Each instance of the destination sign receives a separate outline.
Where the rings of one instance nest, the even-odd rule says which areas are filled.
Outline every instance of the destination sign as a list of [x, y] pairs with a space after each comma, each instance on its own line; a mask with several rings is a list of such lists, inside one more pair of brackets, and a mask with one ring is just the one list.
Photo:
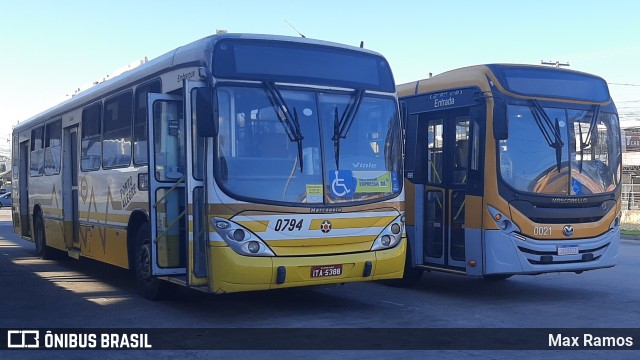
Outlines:
[[458, 89], [451, 89], [437, 92], [418, 95], [410, 97], [404, 100], [410, 105], [411, 113], [420, 113], [430, 111], [436, 111], [462, 107], [467, 107], [476, 104], [474, 100], [479, 91], [477, 88], [460, 88]]

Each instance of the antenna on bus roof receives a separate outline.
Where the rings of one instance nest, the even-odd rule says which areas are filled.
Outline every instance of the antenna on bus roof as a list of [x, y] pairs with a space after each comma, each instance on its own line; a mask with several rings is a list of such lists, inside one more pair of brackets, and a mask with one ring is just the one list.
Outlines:
[[557, 67], [555, 68], [559, 68], [562, 66], [567, 67], [571, 66], [570, 65], [568, 61], [565, 63], [561, 63], [558, 61], [553, 62], [549, 61], [550, 62], [546, 62], [543, 60], [541, 60], [541, 64], [544, 65], [551, 65]]
[[364, 46], [364, 41], [361, 41], [360, 44], [360, 48], [363, 48]]
[[296, 32], [303, 38], [306, 38], [306, 36], [305, 36], [301, 33], [292, 25], [285, 19], [284, 21]]

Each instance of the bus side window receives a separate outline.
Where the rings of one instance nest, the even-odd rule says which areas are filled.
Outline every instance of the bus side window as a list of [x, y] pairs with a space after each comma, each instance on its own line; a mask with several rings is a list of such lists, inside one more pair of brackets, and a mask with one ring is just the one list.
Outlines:
[[62, 133], [61, 126], [61, 120], [57, 120], [46, 125], [45, 138], [45, 148], [44, 171], [45, 175], [52, 175], [60, 173], [61, 157], [61, 137]]
[[130, 144], [131, 140], [132, 124], [132, 93], [128, 91], [105, 101], [105, 112], [103, 120], [103, 167], [124, 167], [129, 166], [131, 157], [131, 148]]
[[144, 165], [148, 164], [148, 147], [147, 143], [148, 139], [148, 133], [147, 94], [152, 93], [161, 93], [161, 83], [159, 79], [155, 79], [150, 82], [141, 85], [136, 88], [135, 95], [135, 112], [133, 134], [133, 161], [135, 165]]
[[32, 176], [38, 176], [44, 174], [44, 127], [42, 126], [31, 131], [30, 174]]
[[99, 170], [102, 156], [101, 141], [101, 115], [102, 109], [101, 102], [100, 101], [83, 109], [82, 114], [81, 160], [81, 169], [84, 171]]

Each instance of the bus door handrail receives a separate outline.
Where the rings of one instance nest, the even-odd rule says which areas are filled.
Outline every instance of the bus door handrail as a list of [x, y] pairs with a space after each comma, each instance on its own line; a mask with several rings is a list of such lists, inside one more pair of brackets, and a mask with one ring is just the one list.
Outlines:
[[165, 199], [168, 195], [169, 194], [177, 188], [180, 184], [185, 182], [186, 180], [186, 176], [184, 176], [179, 179], [176, 182], [161, 198], [156, 200], [155, 204], [152, 206], [155, 208], [157, 208], [158, 204]]
[[186, 215], [186, 209], [185, 209], [162, 231], [162, 233], [157, 234], [155, 241], [157, 244], [158, 239], [166, 237], [166, 235], [171, 228], [180, 220]]
[[[177, 180], [175, 184], [165, 192], [161, 198], [157, 199], [153, 207], [157, 208], [158, 204], [164, 200], [170, 193], [177, 189], [180, 184], [185, 183], [186, 179], [186, 176], [182, 176], [181, 178]], [[167, 232], [180, 220], [185, 216], [187, 209], [186, 211], [186, 207], [171, 223], [169, 223], [167, 227], [161, 233], [157, 234], [156, 239], [153, 241], [157, 242], [159, 238], [166, 237]]]

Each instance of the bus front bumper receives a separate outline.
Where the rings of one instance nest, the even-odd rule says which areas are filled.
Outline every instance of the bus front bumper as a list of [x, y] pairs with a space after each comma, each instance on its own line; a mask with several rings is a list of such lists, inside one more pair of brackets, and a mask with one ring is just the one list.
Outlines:
[[403, 239], [398, 245], [390, 249], [350, 254], [323, 256], [275, 257], [252, 257], [240, 255], [228, 247], [211, 247], [212, 268], [209, 277], [211, 281], [211, 289], [216, 293], [275, 289], [292, 287], [336, 284], [350, 282], [365, 281], [401, 278], [403, 274], [406, 246], [406, 239]]
[[[620, 237], [620, 229], [616, 228], [592, 239], [552, 240], [538, 240], [527, 238], [522, 236], [516, 237], [512, 234], [506, 234], [499, 230], [485, 230], [485, 275], [502, 274], [538, 274], [552, 272], [578, 272], [601, 268], [611, 267], [616, 264]], [[577, 247], [578, 253], [561, 255], [560, 248]]]

